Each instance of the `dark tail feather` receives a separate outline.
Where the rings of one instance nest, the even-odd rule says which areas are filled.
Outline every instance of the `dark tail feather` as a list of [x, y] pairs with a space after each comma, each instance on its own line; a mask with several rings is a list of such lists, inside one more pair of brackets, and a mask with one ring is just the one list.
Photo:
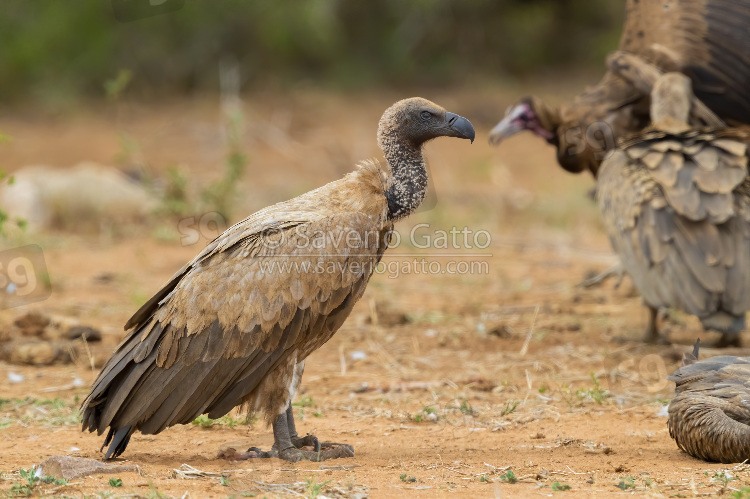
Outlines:
[[131, 436], [133, 432], [130, 426], [125, 426], [115, 431], [114, 429], [110, 429], [101, 449], [110, 444], [105, 455], [104, 461], [120, 456], [124, 452], [129, 442]]
[[692, 353], [684, 353], [682, 363], [683, 366], [691, 365], [697, 361], [699, 357], [699, 353], [700, 339], [698, 338], [694, 346]]

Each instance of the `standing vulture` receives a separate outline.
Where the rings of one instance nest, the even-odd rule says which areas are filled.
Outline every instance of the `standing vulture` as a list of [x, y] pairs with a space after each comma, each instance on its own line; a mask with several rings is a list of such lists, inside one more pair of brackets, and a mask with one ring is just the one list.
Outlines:
[[750, 398], [750, 357], [718, 356], [698, 360], [699, 340], [695, 346], [692, 354], [686, 353], [683, 360], [683, 366], [667, 379], [676, 383], [675, 397], [668, 407], [668, 427], [670, 435], [684, 452], [703, 460], [725, 463], [737, 463], [750, 459], [750, 406], [747, 402]]
[[656, 82], [651, 100], [652, 126], [639, 135], [626, 141], [602, 163], [597, 183], [598, 204], [613, 248], [651, 311], [646, 341], [659, 340], [656, 321], [658, 308], [673, 307], [697, 316], [705, 328], [723, 332], [720, 346], [739, 343], [739, 333], [745, 328], [745, 312], [750, 309], [750, 180], [747, 169], [750, 134], [737, 129], [728, 128], [695, 130], [688, 126], [688, 116], [694, 100], [689, 79], [681, 73], [667, 73]]
[[[307, 356], [324, 344], [339, 329], [362, 294], [389, 241], [394, 222], [411, 214], [423, 202], [428, 180], [422, 149], [425, 142], [440, 136], [474, 139], [475, 133], [470, 121], [420, 97], [399, 101], [384, 112], [379, 124], [377, 139], [387, 161], [365, 161], [345, 177], [293, 199], [267, 207], [229, 228], [179, 271], [124, 325], [131, 330], [102, 370], [82, 406], [83, 429], [101, 434], [109, 427], [105, 460], [123, 454], [134, 431], [153, 435], [174, 424], [187, 424], [203, 413], [217, 419], [242, 404], [251, 411], [263, 412], [273, 427], [274, 444], [270, 452], [248, 451], [254, 457], [277, 457], [293, 462], [302, 459], [317, 460], [354, 455], [350, 446], [337, 446], [325, 452], [315, 436], [298, 437], [290, 404], [297, 392]], [[317, 452], [300, 450], [310, 444]]]
[[[558, 163], [566, 170], [576, 173], [588, 170], [595, 176], [606, 153], [617, 145], [617, 141], [641, 130], [649, 124], [649, 95], [654, 82], [662, 72], [682, 72], [691, 78], [697, 97], [720, 118], [732, 125], [750, 122], [750, 0], [628, 0], [626, 20], [618, 50], [607, 58], [607, 72], [596, 86], [588, 88], [571, 102], [558, 107], [548, 106], [536, 97], [526, 97], [507, 111], [505, 118], [490, 132], [490, 140], [494, 145], [523, 130], [530, 130], [556, 147]], [[697, 101], [691, 113], [691, 126], [707, 125], [716, 127], [721, 125], [702, 103]]]

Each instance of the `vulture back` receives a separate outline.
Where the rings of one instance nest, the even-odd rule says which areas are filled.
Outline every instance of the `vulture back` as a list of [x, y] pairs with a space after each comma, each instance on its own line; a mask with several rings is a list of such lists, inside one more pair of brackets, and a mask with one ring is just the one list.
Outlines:
[[619, 49], [639, 56], [658, 67], [664, 72], [679, 71], [691, 78], [696, 96], [723, 119], [750, 124], [750, 0], [627, 0], [627, 14]]

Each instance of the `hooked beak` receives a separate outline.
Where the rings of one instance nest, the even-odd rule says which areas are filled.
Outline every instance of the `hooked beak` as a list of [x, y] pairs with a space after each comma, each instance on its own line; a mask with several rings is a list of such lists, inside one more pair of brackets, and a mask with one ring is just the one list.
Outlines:
[[445, 128], [449, 131], [448, 136], [469, 139], [472, 144], [475, 137], [475, 131], [469, 120], [454, 113], [446, 112], [445, 116], [446, 124]]
[[489, 141], [491, 145], [496, 146], [500, 144], [504, 140], [522, 131], [523, 129], [514, 117], [509, 114], [492, 129], [489, 134]]

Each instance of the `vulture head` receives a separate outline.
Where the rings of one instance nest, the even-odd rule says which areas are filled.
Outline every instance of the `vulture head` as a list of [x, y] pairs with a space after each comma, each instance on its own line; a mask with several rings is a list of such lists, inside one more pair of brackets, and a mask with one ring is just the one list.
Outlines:
[[692, 81], [681, 73], [665, 73], [656, 81], [651, 94], [651, 104], [650, 108], [652, 127], [658, 130], [672, 134], [679, 134], [690, 130], [689, 121], [690, 113], [693, 102]]
[[378, 142], [381, 148], [386, 150], [388, 144], [394, 139], [399, 143], [405, 143], [418, 147], [429, 140], [439, 137], [453, 137], [467, 139], [473, 142], [476, 133], [470, 121], [458, 115], [447, 111], [440, 106], [426, 99], [416, 97], [399, 101], [386, 110], [379, 123], [378, 136]]
[[556, 137], [556, 131], [559, 121], [554, 119], [553, 113], [537, 97], [525, 97], [516, 104], [508, 108], [503, 120], [492, 129], [489, 136], [490, 143], [495, 146], [504, 140], [524, 130], [529, 130], [553, 144]]
[[593, 148], [581, 148], [580, 127], [577, 122], [564, 122], [560, 109], [549, 107], [536, 97], [525, 97], [516, 104], [508, 108], [504, 118], [490, 131], [489, 140], [491, 144], [497, 146], [504, 140], [527, 129], [545, 140], [550, 144], [556, 147], [558, 163], [566, 170], [573, 173], [577, 173], [588, 170], [596, 174], [600, 160]]

